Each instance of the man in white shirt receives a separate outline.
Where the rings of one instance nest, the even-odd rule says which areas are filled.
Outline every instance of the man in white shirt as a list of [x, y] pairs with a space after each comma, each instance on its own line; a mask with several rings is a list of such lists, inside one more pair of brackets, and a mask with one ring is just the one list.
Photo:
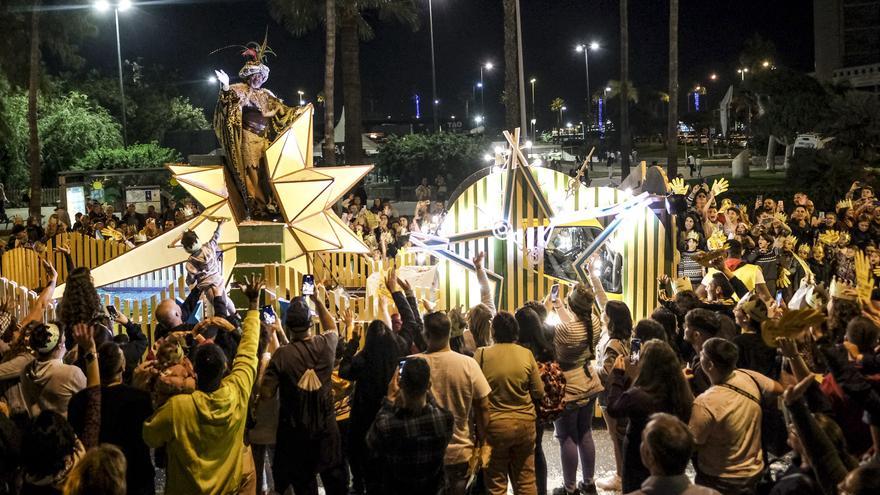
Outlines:
[[728, 495], [748, 494], [753, 493], [764, 469], [764, 463], [761, 442], [762, 399], [767, 404], [775, 403], [771, 400], [783, 392], [782, 386], [777, 382], [757, 372], [736, 369], [738, 349], [732, 342], [719, 338], [711, 338], [704, 343], [700, 355], [700, 364], [713, 386], [695, 398], [689, 426], [694, 436], [697, 450], [696, 479], [697, 484], [715, 489]]
[[449, 345], [450, 323], [445, 313], [430, 313], [424, 317], [424, 331], [427, 342], [427, 351], [417, 356], [425, 359], [430, 366], [431, 380], [431, 392], [438, 405], [451, 412], [455, 418], [452, 438], [447, 447], [444, 461], [446, 472], [447, 489], [445, 493], [449, 495], [464, 495], [467, 481], [468, 463], [472, 456], [475, 448], [471, 433], [470, 420], [472, 409], [476, 420], [476, 437], [479, 444], [485, 436], [485, 430], [488, 424], [488, 415], [490, 387], [479, 366], [473, 358], [452, 351]]

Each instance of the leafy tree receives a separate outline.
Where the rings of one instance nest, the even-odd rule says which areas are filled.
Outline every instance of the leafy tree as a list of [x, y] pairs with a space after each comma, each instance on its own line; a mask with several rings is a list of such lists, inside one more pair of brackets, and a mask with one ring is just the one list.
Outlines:
[[440, 174], [451, 175], [453, 183], [461, 180], [483, 167], [482, 157], [489, 145], [487, 140], [466, 135], [450, 133], [431, 133], [429, 134], [409, 134], [401, 136], [393, 136], [380, 148], [377, 157], [377, 166], [381, 174], [400, 178], [403, 183], [414, 184], [422, 177], [432, 177]]
[[[27, 126], [28, 132], [27, 157], [29, 168], [31, 189], [29, 211], [31, 215], [40, 216], [41, 198], [41, 148], [38, 118], [38, 93], [42, 77], [42, 66], [45, 51], [63, 65], [75, 66], [83, 60], [77, 54], [78, 40], [94, 32], [85, 14], [87, 9], [70, 9], [72, 2], [64, 0], [9, 0], [0, 4], [0, 23], [4, 28], [4, 35], [0, 37], [0, 69], [11, 78], [13, 83], [19, 85], [27, 81], [28, 90], [27, 109]], [[28, 45], [27, 53], [20, 48]], [[29, 71], [20, 70], [27, 66]]]
[[120, 169], [155, 168], [161, 167], [167, 163], [179, 162], [182, 158], [176, 150], [162, 147], [154, 142], [152, 143], [131, 145], [125, 148], [117, 147], [105, 147], [89, 150], [84, 156], [77, 160], [72, 169], [77, 170], [97, 170]]
[[[208, 129], [209, 124], [202, 109], [193, 105], [187, 97], [179, 96], [176, 83], [178, 76], [159, 65], [154, 65], [147, 68], [137, 63], [127, 63], [124, 78], [126, 89], [126, 115], [129, 143], [161, 141], [167, 131]], [[121, 121], [121, 105], [117, 78], [103, 76], [94, 71], [89, 73], [81, 80], [70, 85], [77, 90], [87, 94], [104, 107], [110, 109], [114, 116]]]
[[798, 133], [814, 131], [829, 115], [830, 96], [817, 80], [807, 75], [785, 68], [780, 69], [759, 71], [746, 81], [745, 89], [753, 107], [757, 109], [757, 118], [753, 120], [754, 129], [758, 135], [768, 137], [767, 168], [773, 170], [776, 143], [786, 145], [785, 166], [788, 167], [793, 148], [794, 141]]
[[[77, 160], [93, 149], [104, 147], [121, 147], [122, 141], [119, 125], [107, 111], [81, 93], [71, 92], [65, 95], [41, 97], [38, 103], [40, 118], [38, 122], [38, 133], [41, 138], [41, 175], [38, 179], [39, 187], [55, 183], [58, 172], [71, 169]], [[5, 110], [3, 116], [10, 131], [9, 139], [0, 145], [8, 165], [5, 175], [11, 187], [20, 188], [25, 187], [27, 178], [32, 172], [28, 164], [29, 136], [27, 117], [28, 109], [28, 95], [20, 90], [0, 96]]]

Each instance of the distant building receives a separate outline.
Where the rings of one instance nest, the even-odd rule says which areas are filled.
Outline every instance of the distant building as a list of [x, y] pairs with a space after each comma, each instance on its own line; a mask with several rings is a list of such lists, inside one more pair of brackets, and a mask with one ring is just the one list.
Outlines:
[[819, 80], [839, 84], [847, 84], [857, 89], [880, 93], [880, 0], [813, 0], [814, 21], [815, 74]]

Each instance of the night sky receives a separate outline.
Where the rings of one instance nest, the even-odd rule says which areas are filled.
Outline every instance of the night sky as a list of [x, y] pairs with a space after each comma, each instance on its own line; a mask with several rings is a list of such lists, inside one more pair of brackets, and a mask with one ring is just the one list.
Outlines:
[[[271, 19], [264, 1], [168, 0], [136, 3], [135, 8], [120, 14], [123, 57], [174, 68], [182, 75], [181, 93], [191, 97], [196, 104], [211, 108], [216, 97], [216, 87], [206, 82], [214, 68], [221, 68], [234, 77], [242, 63], [235, 49], [209, 56], [215, 48], [260, 39], [268, 25], [270, 45], [279, 55], [268, 62], [272, 71], [267, 86], [289, 102], [296, 102], [296, 90], [303, 90], [310, 101], [323, 86], [323, 33], [315, 32], [296, 39]], [[810, 72], [813, 63], [812, 2], [756, 0], [712, 1], [680, 0], [680, 87], [709, 83], [708, 75], [715, 71], [720, 77], [709, 94], [719, 96], [736, 75], [737, 57], [746, 39], [756, 33], [774, 42], [780, 58], [774, 63]], [[619, 75], [618, 1], [611, 0], [522, 0], [526, 80], [537, 77], [536, 94], [539, 126], [550, 121], [549, 103], [555, 96], [565, 99], [570, 112], [583, 112], [585, 88], [583, 56], [572, 49], [579, 42], [598, 41], [603, 49], [590, 53], [591, 86], [594, 91]], [[464, 117], [464, 98], [479, 78], [479, 65], [490, 60], [497, 66], [493, 72], [485, 72], [487, 117], [497, 123], [504, 112], [499, 100], [503, 82], [503, 33], [501, 0], [433, 0], [438, 89], [442, 115]], [[417, 0], [424, 12], [419, 31], [413, 32], [406, 26], [373, 22], [377, 38], [360, 46], [365, 118], [392, 115], [395, 119], [413, 116], [412, 94], [419, 93], [426, 104], [430, 99], [430, 50], [427, 22], [427, 0]], [[667, 84], [667, 41], [668, 3], [661, 0], [630, 0], [630, 72], [636, 88], [664, 89]], [[115, 37], [112, 13], [93, 14], [100, 33], [84, 45], [88, 64], [115, 76]], [[341, 88], [341, 76], [337, 76], [337, 88]]]

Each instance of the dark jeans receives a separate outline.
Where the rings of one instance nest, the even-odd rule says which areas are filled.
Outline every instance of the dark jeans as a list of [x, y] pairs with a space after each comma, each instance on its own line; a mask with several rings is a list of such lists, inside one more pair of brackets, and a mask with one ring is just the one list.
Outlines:
[[292, 487], [295, 495], [318, 495], [317, 475], [320, 475], [326, 495], [347, 495], [349, 482], [348, 470], [342, 455], [340, 434], [335, 419], [327, 425], [326, 430], [317, 433], [299, 429], [293, 429], [280, 423], [272, 466], [275, 489], [278, 493], [285, 493], [288, 487]]
[[463, 495], [465, 494], [468, 478], [467, 474], [468, 470], [468, 462], [448, 465], [445, 466], [446, 484], [445, 495]]
[[535, 475], [538, 495], [546, 495], [547, 485], [547, 465], [545, 455], [543, 451], [542, 441], [544, 433], [544, 423], [540, 420], [536, 420], [535, 454], [535, 458], [534, 462], [535, 466]]

